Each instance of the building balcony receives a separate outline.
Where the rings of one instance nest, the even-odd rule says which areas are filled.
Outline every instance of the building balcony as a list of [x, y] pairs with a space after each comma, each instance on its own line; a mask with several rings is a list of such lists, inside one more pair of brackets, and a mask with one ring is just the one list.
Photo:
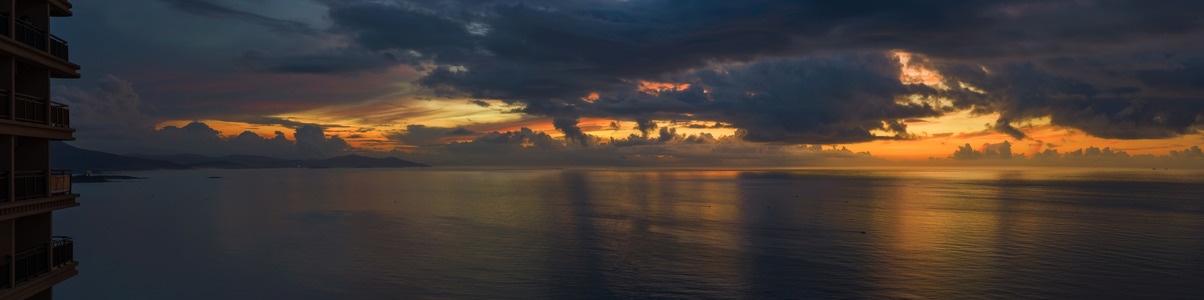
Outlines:
[[50, 195], [54, 196], [59, 195], [72, 194], [72, 175], [70, 170], [50, 170]]
[[11, 37], [21, 43], [36, 49], [40, 50], [69, 62], [69, 54], [67, 41], [52, 34], [24, 20], [18, 19], [10, 23], [15, 25], [14, 30], [8, 30], [9, 20], [13, 17], [8, 12], [0, 12], [0, 19], [5, 24], [1, 28], [6, 35], [11, 33]]
[[36, 293], [42, 290], [47, 286], [52, 286], [78, 273], [75, 269], [76, 264], [73, 255], [73, 241], [70, 237], [54, 236], [51, 243], [19, 252], [11, 256], [5, 256], [0, 263], [0, 298], [7, 299], [12, 296]]
[[70, 127], [70, 107], [66, 104], [50, 101], [46, 98], [20, 93], [14, 93], [4, 90], [0, 90], [0, 121], [15, 121], [13, 125], [20, 125], [24, 127], [0, 128], [0, 134], [43, 137], [58, 140], [73, 140], [73, 131]]
[[14, 101], [14, 113], [13, 118], [14, 120], [33, 123], [46, 124], [48, 120], [47, 109], [47, 102], [44, 98], [18, 93], [14, 93], [13, 97]]
[[80, 204], [75, 200], [78, 196], [72, 192], [71, 171], [63, 170], [50, 170], [48, 171], [24, 171], [12, 173], [0, 172], [0, 220], [10, 219], [78, 206]]
[[51, 16], [60, 17], [66, 17], [74, 15], [71, 10], [73, 6], [69, 1], [65, 0], [47, 0], [51, 5]]
[[65, 104], [57, 102], [51, 101], [50, 104], [50, 114], [48, 124], [55, 127], [70, 128], [70, 113], [69, 106]]
[[[69, 112], [69, 106], [61, 103], [50, 101], [44, 98], [20, 93], [13, 93], [14, 105], [14, 112], [11, 117], [15, 120], [52, 126], [57, 127], [70, 127]], [[7, 91], [0, 91], [0, 96], [7, 95]]]
[[79, 66], [70, 62], [68, 42], [64, 39], [51, 34], [47, 29], [20, 18], [14, 19], [11, 13], [0, 11], [0, 34], [10, 39], [3, 39], [6, 43], [0, 43], [0, 47], [16, 56], [21, 57], [46, 66], [52, 70], [52, 76], [59, 78], [79, 78]]
[[12, 264], [12, 271], [13, 282], [18, 284], [29, 281], [54, 269], [74, 261], [73, 254], [73, 241], [70, 237], [60, 236], [54, 236], [51, 244], [49, 244], [26, 250], [16, 254]]
[[49, 197], [49, 173], [44, 171], [24, 171], [14, 173], [14, 200], [18, 201]]
[[69, 170], [52, 170], [48, 171], [27, 171], [15, 172], [13, 177], [14, 181], [14, 200], [18, 201], [42, 198], [67, 194], [71, 194], [71, 175]]

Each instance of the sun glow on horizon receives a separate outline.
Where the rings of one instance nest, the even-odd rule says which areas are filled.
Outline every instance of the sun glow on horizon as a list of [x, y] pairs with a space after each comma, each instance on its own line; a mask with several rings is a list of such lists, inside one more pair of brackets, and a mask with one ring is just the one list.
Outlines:
[[290, 140], [294, 140], [292, 134], [295, 129], [280, 125], [272, 124], [256, 124], [241, 122], [235, 122], [211, 119], [203, 119], [201, 120], [171, 120], [161, 122], [155, 125], [154, 130], [162, 130], [166, 127], [171, 126], [182, 128], [193, 122], [203, 123], [207, 125], [211, 128], [219, 132], [219, 137], [226, 138], [233, 138], [247, 131], [254, 133], [262, 137], [269, 138], [274, 137], [277, 131], [285, 133], [285, 137]]

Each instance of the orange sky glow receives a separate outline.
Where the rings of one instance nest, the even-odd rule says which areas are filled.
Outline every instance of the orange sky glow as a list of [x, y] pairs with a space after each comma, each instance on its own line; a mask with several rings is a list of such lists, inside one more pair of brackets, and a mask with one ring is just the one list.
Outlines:
[[[381, 99], [363, 103], [331, 106], [271, 116], [301, 123], [324, 124], [327, 136], [340, 136], [354, 147], [375, 151], [407, 150], [414, 147], [388, 138], [389, 134], [403, 133], [407, 125], [419, 124], [431, 127], [462, 127], [480, 133], [496, 131], [504, 132], [528, 128], [558, 137], [564, 136], [553, 127], [550, 118], [529, 116], [511, 112], [502, 101], [486, 100], [491, 106], [486, 107], [464, 100], [419, 100], [403, 99]], [[1017, 140], [989, 129], [999, 115], [974, 115], [967, 111], [961, 111], [907, 123], [912, 139], [902, 140], [885, 139], [864, 143], [840, 145], [856, 152], [869, 152], [875, 156], [892, 160], [911, 160], [948, 157], [959, 146], [969, 144], [976, 148], [1005, 141], [1010, 141], [1014, 153], [1029, 156], [1047, 149], [1055, 149], [1064, 152], [1092, 146], [1126, 151], [1131, 154], [1165, 154], [1169, 151], [1204, 143], [1204, 135], [1186, 135], [1171, 139], [1117, 140], [1093, 137], [1076, 130], [1051, 125], [1047, 118], [1012, 124], [1028, 135], [1029, 139]], [[603, 143], [611, 138], [621, 139], [633, 134], [641, 135], [634, 121], [599, 118], [582, 118], [579, 125], [584, 132], [602, 138]], [[897, 50], [894, 55], [902, 65], [899, 81], [909, 84], [923, 84], [946, 90], [944, 79], [937, 71], [912, 64], [913, 55]], [[247, 130], [265, 137], [273, 137], [276, 131], [284, 132], [287, 138], [292, 139], [294, 129], [281, 125], [264, 125], [225, 120], [196, 120], [206, 123], [226, 137], [233, 137]], [[656, 120], [658, 127], [674, 128], [678, 134], [689, 135], [708, 133], [717, 138], [736, 134], [736, 128], [688, 128], [690, 124], [713, 126], [716, 122], [675, 123], [669, 120]], [[640, 81], [638, 91], [652, 95], [670, 91], [685, 91], [691, 84], [681, 83]], [[168, 126], [184, 126], [194, 120], [173, 120], [160, 123], [156, 128]], [[580, 99], [587, 102], [597, 101], [601, 96], [596, 92], [588, 92]], [[472, 136], [452, 136], [439, 141], [447, 142], [472, 140]], [[922, 99], [901, 99], [902, 103]], [[938, 106], [945, 100], [936, 99]]]

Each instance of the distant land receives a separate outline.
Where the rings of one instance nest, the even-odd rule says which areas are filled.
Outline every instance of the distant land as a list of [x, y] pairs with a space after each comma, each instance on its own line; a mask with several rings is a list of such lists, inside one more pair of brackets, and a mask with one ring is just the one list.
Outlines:
[[234, 155], [214, 157], [192, 154], [162, 155], [146, 155], [140, 154], [120, 155], [78, 148], [58, 141], [50, 143], [51, 168], [72, 170], [78, 173], [87, 170], [96, 172], [121, 171], [200, 169], [247, 169], [270, 168], [389, 168], [430, 167], [430, 165], [408, 161], [393, 157], [377, 158], [366, 157], [353, 154], [325, 159], [295, 160], [249, 155]]

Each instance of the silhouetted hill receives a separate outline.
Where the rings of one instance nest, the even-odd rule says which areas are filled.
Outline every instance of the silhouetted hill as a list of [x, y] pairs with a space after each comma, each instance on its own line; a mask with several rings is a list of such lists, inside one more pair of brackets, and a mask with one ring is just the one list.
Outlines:
[[318, 168], [393, 168], [416, 167], [429, 167], [429, 165], [407, 161], [393, 157], [377, 158], [366, 157], [352, 154], [328, 159], [303, 161], [301, 165], [305, 167]]
[[242, 169], [257, 168], [250, 166], [246, 165], [227, 161], [208, 161], [204, 162], [196, 163], [186, 165], [192, 168], [205, 169]]
[[279, 168], [298, 167], [301, 161], [297, 160], [284, 159], [251, 155], [229, 155], [216, 158], [217, 161], [224, 161], [234, 163], [245, 166], [249, 168]]
[[189, 165], [213, 161], [217, 160], [216, 158], [208, 156], [193, 154], [158, 155], [142, 154], [125, 154], [124, 156], [147, 159], [163, 161], [184, 165]]
[[191, 154], [163, 155], [146, 155], [142, 154], [126, 155], [119, 155], [77, 148], [62, 142], [52, 142], [51, 147], [52, 167], [56, 169], [69, 169], [79, 172], [86, 170], [101, 171], [129, 171], [140, 170], [201, 168], [214, 169], [286, 168], [306, 167], [315, 168], [386, 168], [429, 167], [429, 165], [412, 162], [393, 157], [375, 158], [354, 155], [348, 155], [326, 159], [306, 160], [294, 160], [248, 155], [234, 155], [215, 157]]
[[231, 155], [219, 157], [215, 157], [193, 154], [156, 155], [138, 154], [126, 154], [128, 156], [165, 161], [188, 166], [194, 168], [227, 169], [266, 168], [274, 168], [297, 167], [299, 161], [251, 155]]
[[51, 166], [55, 169], [69, 169], [79, 173], [86, 170], [99, 171], [121, 171], [167, 169], [188, 169], [188, 166], [160, 160], [132, 157], [76, 148], [60, 141], [50, 142]]

